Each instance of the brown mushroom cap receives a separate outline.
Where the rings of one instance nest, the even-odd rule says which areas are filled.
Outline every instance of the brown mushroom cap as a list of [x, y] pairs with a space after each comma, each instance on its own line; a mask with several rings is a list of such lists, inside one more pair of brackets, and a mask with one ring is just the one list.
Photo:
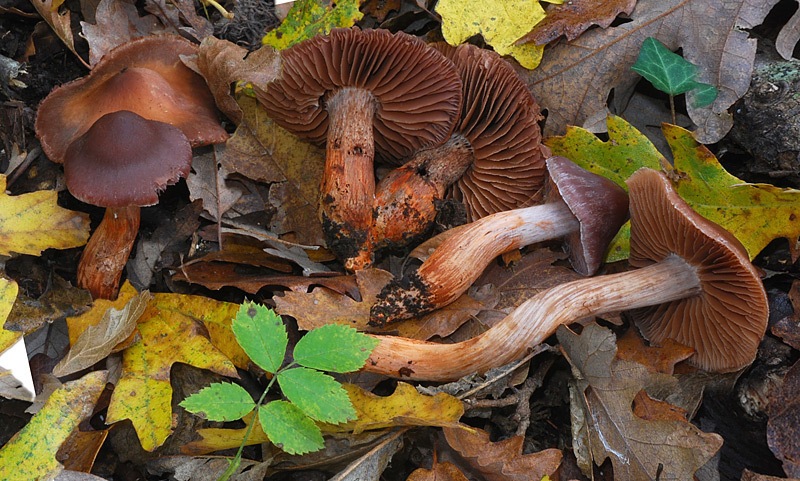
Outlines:
[[146, 206], [158, 203], [158, 193], [188, 174], [191, 166], [192, 152], [190, 144], [180, 129], [166, 123], [146, 119], [130, 111], [117, 111], [102, 116], [80, 137], [69, 146], [65, 155], [64, 169], [67, 187], [76, 198], [90, 204], [105, 207]]
[[696, 213], [672, 188], [669, 179], [661, 173], [650, 169], [640, 169], [626, 181], [630, 190], [631, 241], [630, 265], [643, 267], [662, 260], [672, 255], [678, 255], [696, 269], [702, 287], [699, 295], [656, 306], [632, 310], [633, 319], [646, 338], [659, 343], [669, 338], [696, 349], [696, 354], [690, 359], [702, 369], [723, 372], [739, 369], [754, 360], [758, 345], [766, 330], [768, 314], [768, 303], [760, 278], [741, 243], [727, 231]]
[[138, 38], [117, 47], [104, 56], [89, 75], [54, 89], [42, 102], [38, 111], [35, 128], [47, 157], [56, 162], [63, 162], [67, 147], [99, 118], [108, 113], [123, 110], [133, 111], [147, 119], [170, 123], [181, 129], [193, 146], [224, 142], [228, 135], [221, 125], [213, 98], [203, 78], [184, 65], [180, 59], [180, 55], [191, 55], [197, 53], [197, 46], [176, 35], [158, 35]]
[[270, 116], [284, 128], [311, 142], [324, 144], [327, 138], [328, 120], [326, 97], [342, 88], [353, 87], [369, 90], [378, 102], [373, 124], [376, 152], [387, 160], [396, 162], [417, 150], [440, 142], [450, 134], [461, 104], [461, 83], [451, 63], [439, 53], [417, 38], [401, 32], [394, 34], [385, 30], [334, 29], [328, 35], [315, 37], [282, 51], [282, 74], [264, 91], [257, 91], [257, 97]]
[[547, 194], [552, 199], [561, 198], [580, 223], [580, 229], [565, 238], [565, 244], [572, 265], [575, 271], [584, 276], [595, 274], [600, 265], [610, 242], [628, 217], [628, 197], [626, 191], [611, 180], [589, 172], [564, 157], [555, 156], [545, 160], [553, 187]]
[[546, 178], [545, 160], [549, 155], [549, 149], [541, 143], [541, 132], [538, 123], [542, 118], [540, 107], [508, 62], [494, 52], [465, 43], [455, 48], [445, 44], [437, 44], [437, 48], [453, 61], [462, 78], [463, 88], [462, 114], [455, 131], [467, 138], [473, 150], [474, 161], [462, 177], [452, 185], [449, 195], [465, 204], [469, 222], [492, 213], [535, 204], [541, 199], [541, 191]]

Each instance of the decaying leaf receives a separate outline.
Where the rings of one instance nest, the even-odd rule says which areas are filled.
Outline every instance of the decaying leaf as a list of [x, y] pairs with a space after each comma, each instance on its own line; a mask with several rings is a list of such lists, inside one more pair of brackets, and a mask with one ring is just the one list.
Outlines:
[[786, 60], [792, 59], [794, 50], [800, 38], [800, 11], [795, 11], [791, 18], [787, 21], [778, 34], [775, 43], [775, 47], [779, 54]]
[[[720, 435], [704, 433], [685, 419], [676, 419], [671, 410], [668, 417], [657, 416], [652, 419], [644, 419], [634, 414], [633, 405], [639, 393], [654, 384], [675, 383], [667, 375], [652, 372], [645, 367], [634, 362], [616, 359], [616, 339], [612, 331], [593, 323], [585, 327], [579, 336], [562, 326], [557, 333], [563, 350], [573, 369], [574, 385], [572, 389], [573, 435], [579, 464], [586, 475], [591, 474], [591, 462], [600, 465], [607, 457], [612, 461], [615, 477], [622, 479], [692, 479], [693, 474], [713, 456], [723, 443]], [[650, 412], [665, 412], [660, 408]]]
[[800, 477], [800, 425], [798, 421], [800, 417], [800, 399], [797, 398], [800, 391], [800, 362], [796, 362], [789, 370], [784, 377], [783, 384], [770, 400], [769, 405], [769, 419], [767, 425], [767, 441], [770, 448], [777, 458], [782, 461], [784, 471], [791, 477], [796, 478]]
[[116, 346], [128, 338], [133, 332], [139, 319], [145, 310], [152, 297], [148, 291], [143, 291], [129, 300], [121, 310], [109, 308], [97, 325], [88, 326], [80, 335], [72, 345], [68, 353], [53, 369], [53, 374], [59, 377], [76, 372], [89, 367], [113, 353]]
[[648, 346], [636, 329], [628, 329], [625, 334], [617, 339], [617, 358], [637, 363], [655, 372], [673, 375], [676, 363], [687, 359], [694, 353], [694, 349], [678, 343], [670, 338], [661, 342], [659, 346]]
[[535, 69], [542, 58], [542, 46], [530, 44], [526, 45], [514, 45], [517, 40], [530, 31], [531, 27], [545, 18], [544, 10], [537, 0], [496, 0], [490, 1], [450, 0], [440, 0], [436, 6], [436, 10], [442, 17], [442, 34], [449, 44], [456, 46], [464, 42], [470, 37], [478, 34], [501, 55], [512, 55], [524, 68]]
[[189, 191], [189, 201], [201, 200], [205, 212], [216, 222], [220, 221], [222, 217], [243, 195], [243, 190], [226, 181], [227, 173], [217, 166], [216, 155], [195, 155], [192, 161], [192, 172], [187, 176], [186, 181]]
[[328, 34], [332, 28], [341, 27], [346, 28], [351, 27], [364, 16], [359, 9], [360, 0], [343, 0], [330, 3], [318, 0], [296, 0], [281, 25], [269, 32], [263, 39], [263, 44], [282, 50], [302, 41], [318, 35]]
[[637, 0], [587, 0], [585, 1], [568, 1], [558, 5], [552, 5], [548, 7], [545, 18], [533, 27], [531, 31], [518, 40], [515, 44], [523, 44], [530, 43], [536, 45], [544, 45], [563, 35], [569, 40], [573, 40], [594, 24], [602, 28], [608, 28], [618, 15], [631, 13]]
[[[566, 156], [588, 170], [608, 178], [623, 186], [625, 179], [641, 167], [667, 170], [675, 181], [676, 191], [700, 214], [723, 227], [739, 239], [752, 259], [774, 238], [796, 239], [800, 234], [800, 191], [780, 188], [766, 184], [749, 184], [728, 173], [710, 151], [696, 140], [690, 132], [678, 126], [663, 123], [662, 130], [674, 156], [674, 170], [645, 136], [619, 117], [608, 116], [609, 141], [603, 141], [584, 129], [571, 127], [565, 136], [548, 138], [547, 144], [555, 154]], [[629, 246], [629, 224], [625, 224], [612, 242], [607, 260], [618, 260], [627, 258]]]
[[76, 56], [79, 61], [89, 68], [90, 66], [77, 52], [74, 41], [74, 37], [71, 28], [71, 12], [68, 10], [60, 11], [59, 7], [63, 2], [63, 0], [34, 0], [30, 2], [36, 9], [39, 14], [47, 23], [70, 51]]
[[[87, 242], [90, 230], [88, 214], [67, 210], [57, 205], [57, 191], [38, 191], [15, 196], [6, 195], [6, 176], [0, 173], [0, 255], [8, 256], [14, 254], [40, 255], [47, 248], [64, 249], [81, 246]], [[41, 3], [37, 0], [35, 4]]]
[[516, 436], [497, 442], [491, 442], [488, 433], [480, 429], [472, 428], [468, 429], [445, 427], [444, 431], [445, 437], [449, 445], [463, 457], [482, 479], [489, 481], [517, 481], [540, 480], [555, 473], [561, 462], [562, 454], [559, 449], [548, 449], [534, 453], [522, 454], [524, 438], [520, 436]]
[[[572, 41], [559, 43], [550, 47], [539, 67], [531, 72], [519, 70], [530, 90], [548, 112], [544, 135], [563, 134], [567, 125], [585, 126], [594, 125], [606, 116], [609, 93], [614, 90], [614, 110], [621, 111], [639, 78], [629, 72], [637, 56], [639, 47], [646, 37], [655, 37], [673, 51], [681, 48], [684, 58], [699, 67], [698, 81], [714, 85], [720, 93], [712, 105], [695, 109], [693, 94], [688, 94], [689, 115], [698, 128], [695, 134], [702, 143], [714, 143], [723, 137], [732, 127], [732, 117], [727, 109], [748, 90], [757, 45], [745, 30], [761, 23], [777, 0], [754, 2], [743, 0], [723, 0], [712, 2], [701, 0], [639, 0], [630, 16], [630, 22], [605, 29], [590, 29]], [[715, 19], [703, 22], [698, 19]]]
[[52, 479], [64, 468], [56, 459], [56, 453], [63, 442], [82, 420], [91, 414], [96, 402], [106, 383], [107, 371], [95, 371], [77, 380], [69, 382], [53, 393], [40, 411], [32, 418], [28, 424], [0, 449], [0, 479]]
[[238, 377], [235, 366], [227, 356], [204, 336], [204, 329], [194, 319], [203, 319], [205, 323], [216, 316], [225, 315], [230, 319], [233, 315], [226, 308], [237, 305], [194, 296], [183, 296], [175, 294], [160, 294], [155, 297], [139, 320], [138, 329], [142, 339], [123, 351], [122, 374], [110, 401], [107, 419], [109, 424], [126, 419], [131, 420], [144, 450], [151, 451], [162, 444], [172, 431], [172, 387], [170, 383], [170, 369], [174, 363], [180, 362], [231, 377]]
[[280, 205], [281, 211], [267, 228], [279, 234], [293, 232], [298, 243], [313, 245], [324, 245], [324, 240], [320, 221], [317, 214], [319, 187], [324, 165], [324, 150], [302, 141], [273, 122], [251, 97], [240, 96], [238, 100], [243, 112], [243, 118], [235, 133], [227, 142], [225, 151], [219, 160], [227, 172], [238, 173], [248, 178], [266, 183], [287, 183], [281, 195], [270, 193], [272, 203]]
[[8, 315], [5, 326], [10, 330], [28, 333], [35, 331], [45, 324], [65, 319], [65, 317], [78, 315], [87, 310], [92, 303], [91, 294], [87, 291], [74, 286], [68, 281], [55, 273], [48, 273], [48, 288], [37, 298], [34, 293], [30, 296], [23, 291], [18, 294], [11, 311]]
[[424, 468], [419, 468], [412, 472], [407, 479], [407, 481], [468, 481], [468, 478], [460, 471], [458, 467], [451, 463], [445, 462], [439, 462], [434, 458], [433, 468], [429, 470]]
[[81, 21], [82, 30], [89, 46], [89, 64], [94, 67], [100, 59], [110, 50], [135, 38], [155, 33], [161, 27], [157, 17], [150, 15], [140, 17], [136, 5], [124, 1], [108, 0], [101, 0], [97, 5], [94, 15], [96, 24]]

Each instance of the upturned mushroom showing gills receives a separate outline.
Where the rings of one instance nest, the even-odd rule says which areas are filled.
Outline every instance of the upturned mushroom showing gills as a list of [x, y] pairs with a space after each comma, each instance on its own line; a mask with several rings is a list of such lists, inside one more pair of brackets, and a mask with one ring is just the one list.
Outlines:
[[689, 361], [704, 370], [723, 372], [738, 371], [752, 362], [767, 325], [768, 305], [763, 285], [744, 248], [730, 233], [696, 213], [677, 195], [666, 175], [650, 169], [641, 169], [628, 179], [631, 225], [631, 264], [640, 268], [625, 272], [573, 281], [541, 292], [523, 303], [501, 321], [477, 337], [456, 344], [441, 344], [389, 336], [374, 336], [380, 341], [363, 369], [387, 375], [420, 380], [447, 381], [514, 361], [551, 335], [559, 325], [603, 313], [631, 310], [634, 320], [647, 339], [656, 344], [670, 338], [696, 350]]
[[177, 35], [159, 35], [138, 38], [120, 45], [109, 52], [99, 61], [89, 75], [56, 88], [43, 100], [38, 109], [35, 130], [44, 151], [53, 162], [62, 163], [67, 149], [72, 142], [86, 132], [96, 120], [108, 113], [123, 110], [132, 111], [147, 119], [168, 123], [179, 128], [189, 140], [193, 147], [224, 142], [229, 136], [221, 125], [213, 97], [203, 78], [182, 63], [180, 56], [197, 54], [197, 46]]
[[415, 37], [402, 33], [393, 34], [385, 30], [333, 29], [328, 36], [318, 36], [282, 51], [282, 74], [263, 91], [256, 91], [257, 98], [275, 122], [302, 138], [326, 146], [326, 161], [321, 185], [320, 206], [323, 228], [328, 246], [349, 270], [361, 269], [371, 261], [369, 233], [373, 220], [373, 202], [375, 191], [374, 157], [376, 153], [386, 160], [395, 163], [424, 147], [437, 144], [449, 136], [459, 112], [461, 100], [461, 83], [452, 63], [439, 52]]
[[377, 302], [371, 307], [371, 323], [380, 325], [425, 314], [453, 302], [473, 284], [492, 260], [503, 253], [545, 240], [563, 238], [574, 269], [582, 275], [593, 275], [600, 266], [608, 244], [628, 217], [628, 197], [624, 190], [613, 182], [583, 169], [564, 157], [550, 157], [546, 162], [549, 178], [548, 203], [496, 213], [460, 227], [434, 250], [418, 269], [402, 279], [390, 282], [380, 293]]
[[141, 207], [156, 204], [159, 192], [187, 175], [190, 169], [192, 157], [191, 145], [181, 130], [166, 123], [149, 120], [129, 111], [117, 111], [102, 116], [82, 135], [71, 144], [65, 153], [64, 168], [67, 187], [72, 195], [83, 202], [106, 208], [104, 217], [84, 248], [77, 270], [77, 285], [88, 290], [94, 298], [114, 299], [117, 295], [121, 276], [139, 229]]
[[463, 98], [460, 117], [450, 138], [442, 144], [419, 151], [403, 166], [387, 174], [376, 187], [375, 220], [372, 235], [376, 249], [401, 247], [427, 231], [433, 224], [436, 214], [435, 202], [445, 197], [445, 193], [464, 204], [469, 222], [490, 214], [539, 203], [546, 176], [544, 162], [550, 151], [541, 142], [539, 122], [542, 118], [539, 105], [508, 62], [494, 52], [467, 43], [454, 47], [441, 43], [433, 45], [454, 62], [463, 84]]

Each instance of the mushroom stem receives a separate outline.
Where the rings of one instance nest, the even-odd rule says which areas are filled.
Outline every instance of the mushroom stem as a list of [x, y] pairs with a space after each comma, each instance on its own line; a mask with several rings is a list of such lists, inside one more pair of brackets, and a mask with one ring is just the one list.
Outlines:
[[605, 313], [656, 305], [700, 294], [700, 282], [696, 268], [677, 255], [669, 255], [662, 261], [637, 270], [574, 281], [541, 292], [521, 305], [497, 324], [475, 338], [454, 344], [440, 344], [398, 337], [378, 335], [372, 336], [380, 341], [368, 360], [364, 370], [394, 377], [432, 381], [451, 381], [475, 372], [481, 372], [514, 361], [553, 334], [559, 325]]
[[128, 259], [139, 229], [141, 208], [137, 206], [126, 206], [128, 207], [107, 208], [101, 222], [89, 240], [84, 249], [77, 270], [77, 285], [89, 291], [94, 299], [115, 299], [118, 293], [119, 283], [123, 269]]
[[503, 253], [534, 243], [564, 237], [579, 230], [581, 225], [564, 201], [558, 200], [550, 203], [496, 213], [482, 218], [472, 223], [458, 227], [459, 231], [454, 235], [449, 236], [417, 270], [399, 281], [393, 281], [382, 290], [371, 310], [371, 323], [380, 324], [414, 317], [434, 310], [452, 302], [467, 290], [470, 285], [477, 279], [492, 260]]
[[329, 121], [327, 143], [326, 161], [321, 189], [321, 213], [323, 228], [330, 249], [343, 261], [347, 270], [357, 270], [371, 263], [372, 250], [369, 244], [369, 233], [373, 218], [372, 209], [375, 191], [375, 181], [373, 168], [374, 154], [373, 119], [376, 109], [376, 100], [369, 91], [359, 88], [343, 88], [330, 95], [326, 100]]
[[474, 155], [470, 143], [463, 135], [455, 134], [446, 142], [438, 146], [421, 150], [404, 165], [392, 171], [381, 180], [376, 187], [374, 212], [375, 218], [371, 233], [373, 249], [402, 247], [424, 234], [433, 226], [437, 213], [436, 202], [443, 199], [447, 188], [459, 179], [474, 161]]

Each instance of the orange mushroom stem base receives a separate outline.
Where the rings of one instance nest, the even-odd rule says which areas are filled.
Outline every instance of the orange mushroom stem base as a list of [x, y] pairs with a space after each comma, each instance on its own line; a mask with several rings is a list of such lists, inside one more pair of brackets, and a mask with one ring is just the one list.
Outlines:
[[373, 220], [372, 209], [375, 190], [375, 181], [373, 168], [374, 154], [373, 117], [377, 107], [375, 98], [369, 91], [358, 88], [345, 88], [335, 92], [325, 100], [329, 119], [326, 160], [321, 188], [321, 213], [323, 229], [328, 246], [338, 258], [344, 262], [345, 268], [352, 271], [364, 268], [372, 262], [372, 250], [369, 241], [369, 233]]
[[520, 358], [555, 332], [558, 326], [588, 317], [605, 313], [656, 305], [700, 294], [700, 282], [695, 268], [679, 256], [671, 255], [660, 262], [647, 267], [622, 273], [570, 282], [541, 292], [521, 305], [497, 324], [475, 338], [454, 344], [441, 344], [391, 336], [374, 335], [380, 342], [367, 361], [364, 370], [398, 378], [432, 381], [453, 381], [470, 374], [506, 364]]
[[130, 255], [139, 228], [141, 207], [136, 206], [129, 206], [117, 208], [107, 208], [103, 219], [89, 240], [84, 250], [78, 265], [77, 274], [77, 286], [89, 290], [94, 299], [114, 299], [118, 296], [119, 284], [123, 269]]
[[436, 207], [443, 198], [448, 187], [459, 179], [474, 161], [473, 150], [468, 140], [460, 135], [454, 135], [446, 142], [438, 146], [420, 151], [404, 165], [390, 172], [376, 186], [374, 214], [375, 219], [371, 233], [371, 242], [375, 250], [401, 248], [411, 243], [427, 233], [433, 226], [438, 212]]

